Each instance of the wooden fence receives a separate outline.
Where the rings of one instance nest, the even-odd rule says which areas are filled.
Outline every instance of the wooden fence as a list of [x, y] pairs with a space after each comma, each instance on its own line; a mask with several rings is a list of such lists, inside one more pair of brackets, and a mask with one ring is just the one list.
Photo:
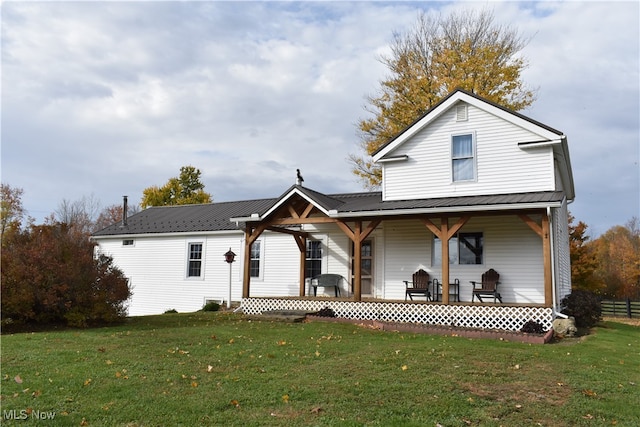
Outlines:
[[624, 300], [605, 300], [601, 301], [602, 315], [605, 316], [622, 316], [632, 318], [640, 318], [640, 301], [631, 301], [629, 298]]

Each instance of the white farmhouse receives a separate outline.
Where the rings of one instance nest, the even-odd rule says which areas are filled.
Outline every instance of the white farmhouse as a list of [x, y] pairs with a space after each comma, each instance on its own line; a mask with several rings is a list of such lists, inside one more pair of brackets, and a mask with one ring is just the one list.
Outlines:
[[[482, 325], [514, 329], [531, 317], [549, 326], [562, 298], [571, 292], [567, 206], [574, 198], [574, 187], [566, 135], [562, 132], [462, 90], [455, 91], [372, 155], [383, 171], [381, 191], [326, 195], [296, 183], [277, 198], [196, 205], [149, 208], [93, 235], [101, 252], [111, 255], [129, 279], [134, 292], [129, 307], [129, 315], [159, 314], [166, 310], [197, 311], [208, 301], [228, 301], [228, 294], [248, 312], [279, 308], [316, 309], [329, 306], [350, 316], [390, 316], [394, 320], [470, 325], [466, 318], [505, 317], [505, 310], [518, 320], [506, 326], [489, 322]], [[499, 272], [499, 292], [502, 302], [472, 300], [474, 285], [489, 268]], [[407, 283], [418, 269], [429, 273], [431, 290], [425, 296], [405, 303]], [[312, 287], [313, 278], [323, 273], [343, 276], [337, 288]], [[237, 255], [235, 263], [226, 264], [224, 255], [230, 249]], [[492, 306], [494, 311], [477, 311]]]

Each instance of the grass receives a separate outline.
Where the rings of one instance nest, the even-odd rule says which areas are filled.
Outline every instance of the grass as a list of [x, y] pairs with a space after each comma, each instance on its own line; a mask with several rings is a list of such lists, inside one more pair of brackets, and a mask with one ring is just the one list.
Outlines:
[[[607, 321], [600, 324], [590, 335], [546, 345], [533, 345], [491, 340], [476, 340], [454, 337], [384, 332], [349, 324], [327, 323], [286, 323], [250, 320], [224, 311], [131, 318], [125, 325], [96, 329], [22, 333], [2, 336], [1, 399], [3, 425], [174, 426], [220, 425], [231, 426], [364, 426], [570, 426], [640, 426], [640, 327]], [[36, 418], [54, 415], [51, 420]]]

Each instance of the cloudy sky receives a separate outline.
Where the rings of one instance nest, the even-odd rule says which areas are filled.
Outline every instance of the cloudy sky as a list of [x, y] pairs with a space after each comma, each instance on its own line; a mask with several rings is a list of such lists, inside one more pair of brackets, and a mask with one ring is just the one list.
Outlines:
[[295, 168], [302, 169], [306, 186], [325, 193], [361, 191], [363, 187], [352, 174], [347, 156], [358, 151], [357, 120], [367, 117], [365, 96], [375, 94], [387, 71], [377, 59], [386, 52], [394, 30], [407, 30], [415, 21], [418, 9], [446, 13], [454, 9], [489, 6], [499, 23], [510, 24], [531, 40], [523, 51], [530, 64], [523, 76], [528, 85], [539, 90], [536, 103], [522, 113], [564, 132], [568, 137], [578, 198], [569, 208], [577, 219], [586, 222], [595, 236], [640, 214], [639, 2], [626, 2], [283, 2], [8, 2], [2, 2], [2, 182], [24, 190], [23, 205], [38, 222], [55, 210], [63, 199], [71, 201], [92, 195], [105, 206], [120, 203], [122, 194], [137, 204], [145, 187], [163, 184], [186, 164], [196, 166], [215, 202], [278, 196], [295, 182]]

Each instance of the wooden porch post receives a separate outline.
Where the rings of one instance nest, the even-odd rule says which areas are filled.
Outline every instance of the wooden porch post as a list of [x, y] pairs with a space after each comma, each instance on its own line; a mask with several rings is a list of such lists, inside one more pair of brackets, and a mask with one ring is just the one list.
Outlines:
[[307, 240], [305, 236], [294, 236], [295, 239], [300, 251], [300, 261], [299, 278], [300, 282], [299, 289], [299, 294], [301, 297], [305, 296], [306, 289], [305, 282], [306, 255], [306, 250]]
[[244, 254], [243, 277], [243, 285], [242, 298], [249, 298], [250, 290], [250, 268], [251, 246], [252, 242], [251, 237], [251, 227], [247, 225], [247, 229], [245, 231], [245, 249]]
[[441, 238], [442, 250], [441, 248], [442, 256], [442, 304], [449, 304], [449, 272], [450, 274], [449, 265], [449, 243], [448, 220], [447, 216], [441, 218]]
[[353, 256], [354, 266], [353, 265], [354, 273], [354, 301], [362, 301], [361, 286], [361, 265], [362, 243], [360, 236], [361, 235], [362, 223], [361, 221], [356, 221], [355, 224], [354, 236], [353, 240], [354, 246], [354, 252]]
[[541, 225], [539, 225], [526, 214], [522, 214], [518, 215], [532, 230], [542, 238], [543, 254], [543, 269], [544, 291], [545, 307], [553, 307], [553, 282], [551, 266], [552, 252], [551, 254], [550, 232], [550, 222], [546, 212], [542, 212], [542, 218]]

